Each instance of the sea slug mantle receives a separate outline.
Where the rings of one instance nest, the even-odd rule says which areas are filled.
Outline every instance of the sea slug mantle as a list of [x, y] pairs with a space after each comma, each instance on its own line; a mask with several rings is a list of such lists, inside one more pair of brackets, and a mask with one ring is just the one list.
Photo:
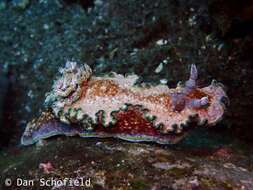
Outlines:
[[65, 135], [69, 136], [78, 135], [81, 137], [114, 137], [136, 142], [143, 141], [151, 141], [163, 144], [169, 144], [178, 142], [189, 130], [199, 126], [208, 126], [216, 124], [224, 115], [225, 107], [225, 103], [228, 99], [222, 84], [214, 81], [207, 87], [201, 88], [197, 87], [197, 79], [198, 73], [195, 64], [191, 65], [190, 78], [183, 84], [179, 83], [177, 87], [173, 89], [169, 89], [166, 85], [158, 85], [154, 86], [147, 84], [135, 85], [138, 75], [132, 75], [124, 76], [113, 72], [103, 77], [93, 76], [91, 68], [86, 64], [79, 65], [75, 62], [67, 61], [65, 67], [59, 69], [60, 77], [54, 83], [51, 91], [46, 96], [45, 103], [47, 110], [42, 113], [40, 117], [29, 122], [21, 139], [21, 143], [24, 145], [32, 144], [40, 140], [56, 135]]

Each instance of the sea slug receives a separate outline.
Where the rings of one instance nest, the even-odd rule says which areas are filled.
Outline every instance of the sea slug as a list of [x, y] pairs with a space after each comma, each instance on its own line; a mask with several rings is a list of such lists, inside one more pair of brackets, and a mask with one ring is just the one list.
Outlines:
[[114, 137], [136, 142], [145, 141], [150, 141], [165, 144], [170, 144], [178, 142], [189, 130], [199, 126], [207, 126], [214, 125], [221, 119], [224, 114], [225, 108], [225, 103], [228, 99], [222, 84], [214, 81], [207, 87], [201, 88], [197, 87], [197, 79], [198, 73], [195, 64], [191, 65], [190, 77], [184, 84], [180, 83], [173, 89], [168, 88], [167, 85], [162, 84], [154, 86], [147, 84], [135, 85], [138, 75], [131, 75], [125, 76], [113, 72], [107, 75], [101, 77], [97, 76], [92, 76], [92, 69], [86, 64], [79, 65], [75, 62], [67, 61], [65, 67], [59, 69], [60, 75], [54, 82], [51, 92], [46, 95], [45, 104], [47, 108], [40, 117], [29, 122], [21, 139], [21, 143], [24, 145], [32, 144], [42, 139], [57, 135], [88, 137]]

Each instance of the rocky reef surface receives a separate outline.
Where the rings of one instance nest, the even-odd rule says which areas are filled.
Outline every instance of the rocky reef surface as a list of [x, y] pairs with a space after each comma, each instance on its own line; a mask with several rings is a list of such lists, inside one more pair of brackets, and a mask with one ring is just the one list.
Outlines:
[[[25, 179], [34, 181], [34, 186], [25, 187], [25, 189], [82, 189], [145, 190], [173, 190], [197, 190], [249, 190], [253, 188], [253, 148], [228, 139], [214, 134], [207, 134], [200, 130], [198, 134], [180, 145], [175, 146], [165, 146], [143, 143], [131, 143], [124, 141], [109, 139], [104, 140], [72, 138], [58, 138], [42, 142], [36, 146], [32, 146], [23, 148], [12, 148], [0, 156], [1, 185], [2, 189], [16, 189], [15, 184], [17, 178]], [[88, 187], [75, 187], [65, 186], [61, 184], [53, 184], [48, 187], [40, 187], [40, 179], [52, 179], [63, 180], [64, 178], [83, 179], [90, 179], [91, 182]], [[6, 187], [4, 179], [8, 178], [12, 180], [12, 186]], [[192, 143], [199, 145], [194, 147]]]
[[[19, 176], [37, 180], [42, 177], [92, 177], [93, 189], [253, 189], [252, 174], [253, 153], [252, 149], [253, 133], [252, 126], [253, 104], [251, 100], [253, 95], [252, 64], [252, 4], [251, 0], [239, 1], [212, 0], [208, 1], [194, 0], [171, 0], [167, 1], [135, 0], [122, 1], [114, 0], [103, 1], [99, 0], [42, 0], [38, 1], [24, 0], [0, 0], [0, 55], [1, 59], [0, 70], [1, 89], [0, 100], [0, 148], [1, 189], [15, 189], [15, 186], [5, 187], [3, 179], [7, 177], [14, 179]], [[55, 138], [46, 143], [24, 148], [19, 146], [21, 135], [28, 121], [40, 114], [46, 94], [50, 89], [58, 69], [64, 65], [67, 60], [87, 63], [97, 75], [113, 71], [121, 74], [134, 73], [140, 76], [139, 82], [159, 82], [174, 88], [179, 80], [185, 81], [188, 77], [188, 65], [196, 64], [200, 74], [199, 86], [203, 87], [215, 78], [227, 87], [227, 93], [230, 98], [230, 104], [223, 121], [211, 129], [197, 132], [177, 146], [165, 146], [150, 144], [129, 143], [117, 140], [65, 138]], [[225, 137], [229, 139], [224, 143]]]

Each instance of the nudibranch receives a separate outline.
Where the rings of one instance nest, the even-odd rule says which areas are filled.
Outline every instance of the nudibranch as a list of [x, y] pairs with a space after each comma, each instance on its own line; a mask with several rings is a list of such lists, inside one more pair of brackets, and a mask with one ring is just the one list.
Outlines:
[[153, 85], [149, 85], [144, 83], [137, 85], [138, 76], [133, 74], [125, 76], [113, 72], [104, 76], [92, 76], [92, 69], [86, 64], [79, 65], [75, 62], [68, 61], [64, 68], [59, 68], [60, 76], [54, 82], [51, 92], [46, 94], [45, 104], [47, 108], [40, 117], [29, 122], [21, 139], [21, 143], [24, 145], [32, 144], [42, 139], [57, 135], [88, 137], [114, 137], [130, 141], [138, 142], [143, 141], [150, 141], [162, 144], [172, 144], [178, 142], [189, 130], [199, 126], [208, 126], [216, 124], [223, 117], [228, 98], [221, 83], [214, 81], [207, 87], [201, 88], [197, 87], [197, 79], [198, 73], [195, 64], [191, 65], [190, 77], [184, 84], [180, 83], [173, 89], [169, 89], [165, 84]]

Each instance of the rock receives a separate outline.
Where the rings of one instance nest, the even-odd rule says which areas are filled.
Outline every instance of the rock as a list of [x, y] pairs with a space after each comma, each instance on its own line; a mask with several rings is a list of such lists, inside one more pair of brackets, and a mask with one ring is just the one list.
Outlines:
[[[195, 155], [190, 147], [177, 149], [166, 146], [157, 146], [153, 144], [139, 143], [132, 143], [110, 139], [97, 141], [96, 139], [64, 138], [58, 138], [58, 140], [53, 139], [49, 140], [47, 144], [38, 148], [34, 146], [12, 150], [0, 155], [0, 174], [3, 179], [7, 177], [13, 180], [20, 176], [29, 176], [34, 181], [35, 186], [32, 188], [41, 189], [38, 185], [38, 179], [44, 178], [48, 179], [60, 177], [61, 179], [72, 176], [75, 179], [90, 179], [92, 187], [98, 189], [122, 189], [126, 187], [130, 189], [147, 190], [151, 189], [156, 190], [173, 188], [175, 190], [179, 190], [183, 189], [188, 190], [203, 189], [207, 190], [220, 189], [228, 189], [246, 187], [243, 189], [250, 190], [253, 188], [253, 170], [244, 170], [249, 167], [249, 163], [246, 158], [242, 159], [243, 154], [235, 152], [236, 156], [229, 164], [218, 158], [209, 159], [209, 155]], [[12, 186], [8, 189], [16, 189]], [[0, 186], [2, 190], [5, 186]], [[78, 187], [75, 189], [83, 189]], [[194, 159], [194, 162], [189, 161]]]
[[13, 7], [17, 9], [23, 10], [27, 8], [30, 3], [30, 0], [12, 0], [11, 2]]
[[152, 165], [156, 168], [167, 170], [169, 170], [175, 168], [182, 169], [192, 167], [187, 163], [182, 163], [172, 164], [168, 162], [158, 162], [153, 164]]
[[0, 0], [0, 11], [4, 10], [5, 9], [7, 5], [6, 6], [6, 1], [4, 0]]

